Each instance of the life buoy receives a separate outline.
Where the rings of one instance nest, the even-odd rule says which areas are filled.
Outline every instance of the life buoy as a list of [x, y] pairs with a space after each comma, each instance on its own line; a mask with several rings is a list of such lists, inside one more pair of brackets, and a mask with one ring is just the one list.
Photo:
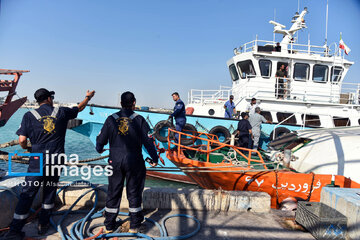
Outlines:
[[[284, 127], [277, 127], [279, 128], [275, 128], [275, 130], [274, 129], [270, 134], [270, 138], [269, 136], [270, 141], [272, 141], [278, 138], [287, 133], [290, 133], [290, 130], [288, 128]], [[275, 131], [275, 135], [274, 132], [274, 130]]]
[[216, 126], [212, 128], [209, 132], [210, 134], [217, 135], [219, 139], [220, 142], [224, 142], [229, 139], [230, 139], [231, 135], [228, 129], [223, 126]]
[[[187, 134], [190, 134], [196, 136], [198, 135], [196, 128], [191, 124], [186, 123], [182, 131], [183, 132]], [[185, 135], [182, 139], [181, 137], [181, 144], [186, 146], [192, 144], [194, 142], [194, 138], [185, 137]]]
[[164, 143], [165, 142], [167, 142], [168, 130], [168, 128], [170, 128], [174, 129], [174, 125], [170, 122], [166, 120], [162, 120], [157, 123], [154, 128], [154, 135], [157, 140]]
[[187, 107], [186, 110], [186, 115], [192, 115], [194, 111], [194, 108], [192, 107]]

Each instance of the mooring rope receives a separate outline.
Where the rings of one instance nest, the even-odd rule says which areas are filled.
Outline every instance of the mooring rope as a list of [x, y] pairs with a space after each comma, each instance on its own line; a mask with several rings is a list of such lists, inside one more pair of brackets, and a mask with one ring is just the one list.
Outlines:
[[[13, 156], [11, 160], [13, 162], [24, 164], [28, 164], [29, 162], [29, 157]], [[98, 157], [85, 159], [83, 160], [79, 160], [79, 163], [84, 163], [96, 161], [104, 159], [109, 157], [109, 155], [105, 155], [107, 156], [102, 156]], [[7, 161], [9, 161], [8, 156], [7, 154], [2, 154], [4, 155], [0, 155], [0, 160]], [[73, 165], [71, 164], [66, 164], [69, 165]]]
[[[3, 148], [11, 147], [12, 146], [19, 145], [19, 140], [14, 140], [1, 144], [0, 145], [0, 149]], [[31, 147], [31, 144], [29, 140], [27, 143], [28, 148], [29, 147]]]

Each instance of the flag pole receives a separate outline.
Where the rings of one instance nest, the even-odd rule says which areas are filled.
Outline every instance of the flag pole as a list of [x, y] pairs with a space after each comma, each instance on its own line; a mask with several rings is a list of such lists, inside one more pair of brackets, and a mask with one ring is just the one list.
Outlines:
[[[339, 45], [338, 50], [338, 54], [341, 58], [341, 49]], [[342, 32], [340, 32], [340, 42], [342, 39]]]

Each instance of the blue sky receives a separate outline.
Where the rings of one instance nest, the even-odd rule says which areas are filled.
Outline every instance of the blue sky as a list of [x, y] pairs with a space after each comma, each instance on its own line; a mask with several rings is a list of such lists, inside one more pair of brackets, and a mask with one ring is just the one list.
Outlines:
[[[0, 68], [28, 69], [32, 72], [23, 75], [17, 90], [20, 96], [28, 96], [31, 100], [36, 89], [43, 87], [56, 91], [56, 99], [63, 102], [76, 102], [83, 99], [86, 89], [95, 89], [97, 93], [92, 102], [97, 104], [116, 105], [118, 93], [129, 90], [134, 92], [137, 98], [138, 105], [146, 106], [167, 107], [174, 106], [170, 94], [177, 90], [186, 102], [189, 89], [217, 89], [221, 85], [231, 86], [231, 82], [225, 61], [233, 56], [233, 48], [255, 39], [256, 34], [263, 40], [273, 40], [272, 25], [267, 22], [274, 18], [274, 7], [276, 11], [276, 20], [289, 28], [291, 18], [298, 9], [298, 0], [271, 0], [245, 1], [215, 0], [207, 1], [173, 0], [129, 1], [107, 0], [63, 0], [59, 1], [41, 0], [2, 0], [0, 18]], [[360, 82], [360, 0], [329, 0], [329, 18], [328, 43], [339, 42], [339, 33], [343, 32], [343, 40], [351, 49], [348, 59], [355, 62], [344, 81], [351, 82]], [[300, 0], [300, 10], [307, 5], [309, 12], [305, 17], [308, 28], [298, 34], [300, 43], [307, 43], [308, 33], [312, 44], [324, 45], [326, 0]]]

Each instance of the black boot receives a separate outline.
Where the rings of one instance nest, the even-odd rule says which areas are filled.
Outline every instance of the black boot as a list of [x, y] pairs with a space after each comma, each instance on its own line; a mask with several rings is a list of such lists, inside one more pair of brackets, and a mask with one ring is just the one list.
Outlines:
[[38, 235], [39, 235], [41, 236], [46, 234], [49, 228], [49, 224], [39, 224], [38, 227]]

